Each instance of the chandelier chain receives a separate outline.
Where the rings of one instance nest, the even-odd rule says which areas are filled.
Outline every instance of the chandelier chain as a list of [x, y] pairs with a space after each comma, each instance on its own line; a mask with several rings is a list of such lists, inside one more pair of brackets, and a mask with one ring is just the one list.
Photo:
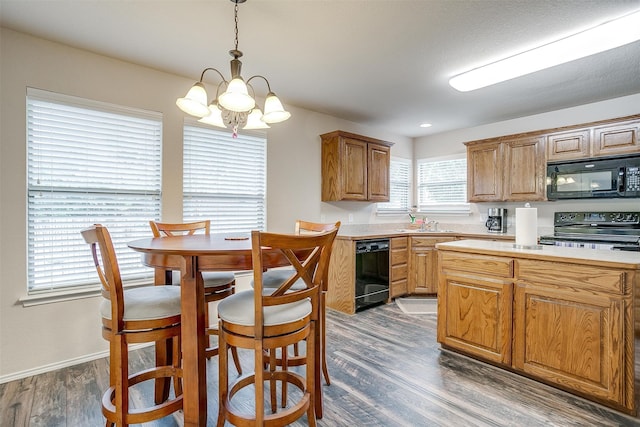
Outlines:
[[237, 52], [239, 43], [238, 40], [238, 2], [235, 2], [235, 6], [234, 10], [235, 14], [235, 49]]

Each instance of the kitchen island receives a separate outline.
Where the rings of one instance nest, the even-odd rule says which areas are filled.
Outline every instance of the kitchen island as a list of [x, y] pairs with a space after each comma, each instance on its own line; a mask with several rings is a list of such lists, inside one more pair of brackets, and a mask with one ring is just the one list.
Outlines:
[[544, 246], [540, 249], [516, 249], [512, 243], [481, 240], [461, 240], [438, 244], [438, 340], [443, 348], [459, 352], [632, 414], [636, 413], [634, 385], [634, 307], [640, 306], [636, 289], [640, 284], [640, 253]]

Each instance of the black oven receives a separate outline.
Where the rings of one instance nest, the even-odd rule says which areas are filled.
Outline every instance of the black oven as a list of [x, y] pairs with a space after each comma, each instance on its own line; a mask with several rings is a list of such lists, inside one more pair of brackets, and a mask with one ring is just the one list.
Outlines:
[[640, 212], [625, 212], [615, 211], [613, 212], [555, 212], [554, 217], [554, 234], [549, 236], [540, 236], [540, 244], [579, 248], [606, 249], [640, 252]]
[[640, 198], [640, 155], [631, 157], [620, 157], [549, 163], [547, 167], [547, 196], [548, 200], [595, 198]]
[[356, 311], [382, 303], [386, 303], [389, 298], [389, 239], [377, 239], [373, 240], [361, 240], [355, 242], [355, 258], [356, 262], [355, 275], [355, 305]]

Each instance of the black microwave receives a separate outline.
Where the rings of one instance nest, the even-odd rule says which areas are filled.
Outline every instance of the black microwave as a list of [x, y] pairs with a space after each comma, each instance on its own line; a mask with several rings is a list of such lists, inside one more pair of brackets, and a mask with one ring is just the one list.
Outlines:
[[640, 155], [632, 157], [624, 157], [606, 158], [558, 162], [551, 162], [547, 164], [547, 200], [598, 198], [640, 198]]

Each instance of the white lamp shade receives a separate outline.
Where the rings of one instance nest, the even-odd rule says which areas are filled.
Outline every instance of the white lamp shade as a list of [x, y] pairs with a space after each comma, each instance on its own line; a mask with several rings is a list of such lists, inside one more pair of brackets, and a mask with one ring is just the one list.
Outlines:
[[215, 103], [211, 103], [208, 108], [209, 110], [209, 114], [201, 118], [198, 122], [199, 122], [219, 127], [226, 128], [226, 127], [222, 119], [221, 111]]
[[256, 129], [266, 129], [271, 127], [262, 120], [262, 111], [258, 108], [254, 108], [247, 118], [247, 124], [242, 128], [247, 130]]
[[246, 84], [239, 76], [230, 81], [225, 92], [219, 96], [218, 101], [219, 105], [231, 111], [238, 112], [247, 112], [251, 110], [255, 107], [255, 100], [248, 94], [248, 90]]
[[281, 102], [273, 92], [270, 92], [267, 96], [265, 103], [265, 110], [262, 119], [265, 123], [276, 123], [284, 121], [290, 118], [291, 114], [285, 110]]
[[178, 98], [176, 101], [176, 105], [184, 112], [193, 116], [200, 117], [207, 116], [210, 112], [207, 106], [207, 94], [203, 84], [198, 82], [193, 85], [184, 98]]

